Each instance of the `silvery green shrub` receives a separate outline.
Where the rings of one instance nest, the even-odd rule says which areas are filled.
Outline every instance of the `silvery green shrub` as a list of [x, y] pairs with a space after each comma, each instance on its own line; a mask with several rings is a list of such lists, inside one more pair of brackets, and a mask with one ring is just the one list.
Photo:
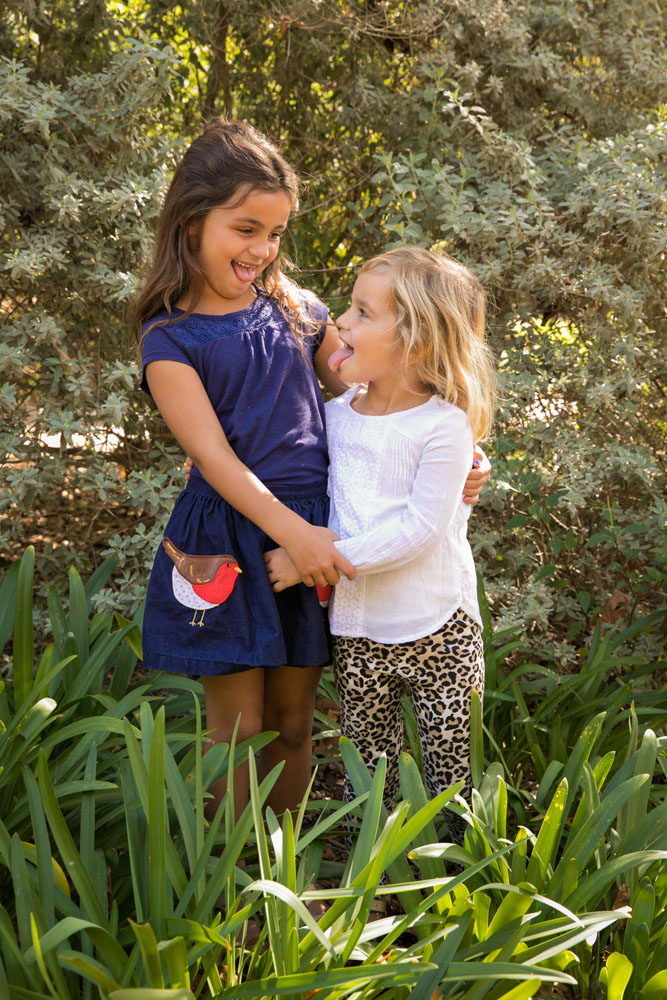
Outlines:
[[614, 588], [631, 598], [624, 620], [652, 607], [664, 577], [660, 538], [664, 515], [660, 474], [664, 458], [665, 112], [659, 100], [665, 68], [664, 34], [655, 4], [613, 0], [604, 4], [474, 2], [443, 7], [439, 0], [402, 4], [290, 2], [198, 5], [65, 3], [41, 6], [21, 0], [0, 27], [0, 209], [3, 225], [1, 276], [4, 378], [0, 390], [5, 471], [0, 496], [2, 554], [12, 559], [33, 539], [50, 573], [72, 559], [92, 566], [102, 552], [120, 557], [114, 605], [129, 611], [144, 592], [146, 571], [171, 502], [182, 482], [180, 453], [137, 389], [137, 367], [126, 307], [149, 245], [159, 200], [172, 168], [202, 118], [218, 112], [247, 118], [284, 142], [284, 151], [309, 182], [287, 246], [302, 268], [301, 280], [322, 294], [335, 315], [349, 292], [356, 263], [385, 246], [405, 240], [443, 249], [478, 271], [490, 294], [490, 328], [501, 372], [501, 400], [492, 454], [494, 481], [472, 519], [472, 536], [496, 619], [538, 632], [566, 659], [587, 636]]

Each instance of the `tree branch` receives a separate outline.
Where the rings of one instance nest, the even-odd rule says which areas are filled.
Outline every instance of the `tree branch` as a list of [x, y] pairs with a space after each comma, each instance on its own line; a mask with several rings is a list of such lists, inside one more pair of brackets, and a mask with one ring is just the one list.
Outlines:
[[211, 41], [211, 59], [206, 84], [206, 90], [202, 110], [205, 121], [215, 116], [218, 94], [222, 91], [223, 114], [227, 116], [232, 113], [232, 100], [229, 76], [229, 67], [227, 59], [227, 41], [229, 29], [230, 10], [227, 4], [221, 0], [217, 5], [215, 15], [213, 33]]

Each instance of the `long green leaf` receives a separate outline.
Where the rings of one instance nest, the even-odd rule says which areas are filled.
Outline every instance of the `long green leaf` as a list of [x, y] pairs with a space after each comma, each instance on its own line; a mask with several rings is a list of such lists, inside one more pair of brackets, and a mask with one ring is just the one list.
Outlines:
[[42, 803], [35, 777], [29, 768], [24, 768], [23, 779], [29, 806], [36, 853], [39, 894], [45, 919], [49, 927], [53, 924], [55, 912], [55, 891], [53, 862], [47, 826]]
[[[253, 982], [245, 982], [223, 990], [215, 1000], [247, 1000], [253, 998], [264, 1000], [268, 997], [281, 996], [292, 993], [301, 996], [311, 990], [342, 989], [349, 991], [375, 981], [390, 980], [395, 986], [408, 985], [417, 982], [423, 974], [434, 969], [430, 963], [416, 962], [404, 965], [393, 964], [368, 968], [361, 967], [346, 969], [334, 969], [280, 976], [265, 977]], [[118, 1000], [114, 997], [109, 1000]]]
[[664, 997], [667, 996], [667, 970], [663, 970], [651, 978], [641, 989], [639, 995], [642, 1000], [664, 1000]]
[[[526, 913], [533, 903], [534, 899], [532, 892], [524, 890], [531, 888], [526, 884], [518, 886], [506, 886], [507, 892], [489, 925], [487, 934], [491, 936], [503, 927], [516, 922]], [[500, 889], [500, 885], [492, 885], [484, 888]]]
[[188, 989], [183, 988], [174, 990], [170, 989], [142, 988], [125, 988], [112, 991], [109, 995], [109, 1000], [195, 1000], [194, 994]]
[[31, 933], [35, 958], [43, 979], [53, 996], [60, 1000], [76, 1000], [68, 988], [66, 981], [59, 963], [52, 957], [45, 957], [41, 950], [35, 915], [31, 912]]
[[[29, 967], [21, 951], [17, 938], [16, 929], [6, 910], [0, 905], [0, 951], [6, 972], [6, 977], [14, 984], [24, 984], [37, 991], [42, 985], [38, 971]], [[50, 996], [47, 1000], [51, 1000]]]
[[12, 679], [13, 677], [15, 712], [19, 709], [29, 697], [32, 688], [34, 663], [33, 610], [33, 583], [35, 556], [34, 546], [29, 546], [22, 557], [18, 574], [14, 628]]
[[[211, 783], [204, 787], [203, 770], [202, 762], [204, 754], [203, 747], [203, 735], [201, 706], [198, 699], [193, 694], [193, 703], [195, 711], [195, 719], [196, 725], [194, 750], [195, 754], [195, 792], [194, 813], [195, 827], [194, 831], [195, 839], [195, 852], [197, 857], [201, 856], [205, 840], [205, 808], [204, 793], [205, 787], [210, 788]], [[197, 889], [197, 897], [201, 898], [204, 889], [203, 885]], [[194, 856], [191, 860], [191, 871], [195, 866]], [[208, 752], [216, 748], [210, 747]]]
[[86, 695], [96, 691], [100, 682], [101, 675], [108, 667], [113, 654], [122, 641], [133, 626], [128, 627], [111, 633], [98, 643], [87, 660], [82, 666], [71, 689], [67, 692], [62, 705], [69, 707]]
[[[149, 768], [146, 763], [134, 731], [128, 720], [124, 720], [124, 733], [134, 781], [145, 817], [149, 817], [151, 797], [150, 793]], [[165, 847], [162, 856], [166, 858], [167, 877], [177, 898], [186, 890], [187, 880], [175, 845], [171, 839], [165, 837]], [[151, 738], [147, 735], [149, 728], [145, 724], [145, 708], [152, 724], [152, 717], [149, 706], [142, 702], [142, 741], [146, 747], [145, 752], [150, 761], [150, 746], [146, 741]]]
[[607, 1000], [623, 1000], [626, 987], [632, 975], [633, 968], [632, 964], [626, 956], [617, 952], [613, 952], [608, 958], [606, 963], [607, 983]]
[[[148, 818], [149, 832], [150, 867], [149, 883], [150, 905], [150, 917], [158, 937], [162, 940], [166, 935], [167, 875], [166, 847], [168, 831], [164, 775], [165, 765], [164, 738], [165, 710], [163, 705], [158, 711], [153, 730], [150, 749]], [[162, 985], [162, 983], [151, 983], [151, 985]]]
[[[409, 800], [411, 807], [411, 815], [415, 815], [417, 811], [427, 804], [428, 799], [419, 770], [415, 761], [411, 754], [402, 752], [399, 759], [399, 769], [401, 796], [405, 800]], [[442, 861], [426, 858], [418, 859], [417, 864], [422, 875], [426, 877], [438, 878], [445, 875], [445, 867]], [[434, 823], [430, 822], [425, 824], [415, 836], [412, 844], [417, 847], [430, 843], [437, 842], [438, 838]]]
[[33, 907], [31, 886], [22, 846], [18, 836], [15, 832], [12, 838], [11, 845], [11, 865], [10, 869], [14, 892], [14, 902], [16, 910], [17, 929], [22, 948], [25, 952], [30, 946], [32, 939], [30, 918]]
[[89, 916], [102, 927], [106, 927], [108, 923], [106, 911], [96, 892], [93, 882], [81, 858], [58, 804], [50, 778], [46, 755], [42, 751], [38, 759], [37, 770], [39, 787], [47, 820], [69, 875], [79, 894], [82, 906]]
[[519, 963], [499, 962], [459, 963], [452, 962], [449, 967], [448, 972], [443, 978], [442, 982], [460, 983], [469, 980], [494, 980], [498, 979], [521, 980], [537, 977], [544, 981], [564, 983], [576, 985], [576, 980], [571, 976], [561, 971], [534, 965]]
[[190, 874], [194, 870], [197, 860], [203, 849], [203, 837], [202, 843], [198, 844], [196, 825], [196, 814], [197, 804], [201, 801], [199, 796], [195, 795], [195, 804], [192, 800], [169, 745], [165, 742], [164, 748], [165, 760], [165, 779], [170, 801], [175, 810], [179, 826], [178, 834], [182, 839], [188, 860]]
[[648, 778], [645, 774], [625, 781], [622, 786], [604, 797], [599, 808], [594, 812], [586, 826], [577, 834], [564, 855], [555, 872], [549, 890], [551, 895], [559, 895], [559, 889], [562, 884], [566, 862], [571, 858], [575, 860], [580, 871], [599, 845], [602, 838], [621, 807], [627, 800]]
[[261, 879], [251, 883], [247, 888], [249, 892], [257, 890], [275, 897], [283, 901], [296, 913], [326, 951], [335, 958], [337, 953], [331, 942], [322, 932], [317, 922], [294, 892], [277, 882], [270, 880]]
[[[561, 922], [548, 922], [544, 925], [548, 930], [547, 935], [538, 925], [533, 927], [534, 933], [541, 933], [546, 939], [520, 953], [522, 963], [531, 962], [543, 963], [550, 962], [566, 951], [571, 949], [617, 923], [622, 922], [626, 916], [625, 911], [599, 911], [591, 914], [583, 914], [575, 921], [569, 921], [563, 930]], [[523, 940], [528, 941], [529, 935]]]
[[657, 807], [651, 810], [649, 820], [643, 824], [630, 830], [620, 842], [613, 845], [613, 855], [619, 857], [627, 853], [632, 853], [642, 849], [659, 847], [667, 843], [667, 797]]
[[602, 712], [597, 715], [585, 725], [567, 762], [563, 776], [568, 782], [568, 794], [565, 809], [565, 818], [568, 815], [583, 773], [583, 763], [588, 760], [597, 742], [606, 713]]
[[[226, 880], [230, 881], [230, 898], [234, 896], [235, 867], [241, 855], [254, 821], [253, 805], [250, 800], [234, 827], [231, 836], [226, 842], [224, 850], [207, 880], [206, 887], [193, 915], [195, 920], [204, 920], [210, 912], [222, 890]], [[210, 828], [203, 854], [199, 859], [194, 873], [185, 891], [180, 894], [175, 916], [180, 916], [185, 910], [185, 906], [194, 893], [195, 886], [202, 873], [202, 864], [209, 855], [213, 847], [215, 838], [215, 828]], [[261, 782], [258, 792], [260, 803], [264, 803], [282, 768], [279, 763]], [[170, 919], [169, 926], [174, 927], [174, 921]], [[222, 803], [218, 811], [222, 810]]]
[[88, 660], [89, 654], [88, 625], [88, 604], [83, 584], [76, 568], [71, 566], [68, 573], [69, 581], [69, 604], [68, 623], [69, 629], [74, 636], [82, 665]]
[[526, 982], [518, 984], [508, 991], [498, 995], [496, 1000], [532, 1000], [532, 999], [541, 985], [541, 980], [533, 979]]
[[17, 593], [20, 564], [17, 560], [6, 572], [0, 586], [0, 649], [4, 649], [15, 622]]
[[[45, 964], [43, 956], [39, 947], [39, 940], [34, 915], [30, 913], [31, 936], [35, 953], [35, 960], [44, 981], [51, 995], [55, 997], [57, 996], [54, 985]], [[62, 1000], [70, 1000], [70, 996], [69, 992], [66, 988], [62, 996]]]
[[187, 949], [185, 939], [180, 935], [168, 941], [162, 942], [158, 945], [160, 953], [166, 964], [169, 980], [169, 985], [172, 990], [180, 988], [188, 989], [190, 985], [189, 964]]
[[[96, 800], [95, 793], [89, 785], [87, 790], [82, 792], [80, 806], [80, 856], [89, 873], [93, 871], [95, 846], [95, 806]], [[97, 770], [97, 746], [91, 746], [84, 773], [85, 782], [90, 783], [95, 781]]]
[[59, 953], [59, 959], [64, 968], [72, 971], [98, 986], [100, 990], [101, 997], [105, 997], [109, 992], [119, 988], [119, 984], [110, 976], [105, 966], [101, 963], [87, 955], [76, 951], [64, 950]]
[[[617, 823], [617, 829], [621, 839], [630, 830], [646, 824], [651, 782], [654, 772], [657, 755], [657, 740], [655, 734], [651, 729], [647, 729], [643, 735], [641, 744], [635, 758], [635, 775], [646, 774], [649, 780], [640, 786], [619, 812]], [[633, 889], [632, 879], [626, 879], [627, 884]]]
[[[254, 823], [261, 878], [270, 883], [272, 872], [267, 839], [262, 816], [262, 802], [259, 791], [255, 761], [253, 755], [248, 753], [250, 801]], [[268, 933], [268, 941], [275, 969], [280, 974], [284, 974], [286, 970], [286, 942], [282, 939], [279, 917], [279, 911], [270, 896], [265, 902], [265, 910]]]
[[124, 805], [126, 829], [126, 836], [130, 865], [130, 876], [133, 892], [134, 905], [138, 922], [143, 923], [149, 912], [149, 901], [148, 880], [149, 864], [146, 856], [147, 838], [147, 821], [135, 780], [133, 771], [130, 761], [126, 760], [120, 762], [120, 776]]
[[563, 900], [572, 910], [579, 911], [585, 907], [590, 908], [596, 906], [608, 888], [618, 877], [624, 871], [650, 864], [650, 862], [667, 860], [667, 851], [641, 851], [610, 859], [598, 870], [589, 875], [581, 883], [576, 885], [570, 895], [563, 894]]
[[[123, 642], [120, 649], [109, 688], [113, 696], [118, 699], [122, 698], [127, 689], [141, 651], [134, 639], [131, 645], [129, 641], [130, 636], [136, 637], [136, 632], [131, 631]], [[145, 607], [145, 601], [143, 601], [134, 615], [132, 620], [139, 633], [139, 639], [142, 626]], [[170, 680], [170, 685], [173, 685], [173, 680]]]
[[[40, 946], [44, 955], [54, 951], [60, 952], [61, 945], [75, 935], [84, 932], [88, 934], [107, 964], [109, 973], [117, 979], [121, 978], [127, 966], [127, 955], [112, 934], [92, 921], [86, 920], [76, 917], [66, 917], [40, 937]], [[26, 953], [26, 960], [30, 962], [34, 961], [34, 954], [31, 948]]]
[[139, 944], [150, 989], [164, 990], [164, 981], [158, 943], [152, 927], [149, 923], [139, 925], [134, 922], [130, 921], [134, 933]]
[[564, 824], [565, 808], [568, 796], [568, 784], [567, 779], [563, 779], [560, 783], [554, 796], [547, 810], [531, 855], [526, 874], [526, 880], [536, 886], [539, 891], [544, 890], [546, 873], [555, 859], [560, 837]]
[[[368, 799], [363, 810], [361, 825], [350, 853], [350, 858], [344, 879], [347, 884], [351, 883], [363, 868], [369, 863], [377, 837], [380, 820], [383, 814], [386, 819], [386, 812], [383, 806], [383, 796], [387, 764], [386, 755], [382, 754], [371, 778]], [[350, 775], [353, 784], [355, 779]]]
[[480, 695], [474, 688], [471, 693], [470, 718], [470, 764], [472, 783], [474, 787], [479, 788], [484, 768], [484, 746], [482, 716], [482, 704]]

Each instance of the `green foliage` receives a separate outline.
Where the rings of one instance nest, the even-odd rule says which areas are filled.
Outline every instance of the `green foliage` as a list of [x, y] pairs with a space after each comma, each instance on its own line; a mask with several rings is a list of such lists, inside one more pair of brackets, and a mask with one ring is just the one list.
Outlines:
[[[22, 537], [35, 537], [43, 554], [56, 566], [63, 566], [71, 538], [90, 553], [89, 541], [99, 518], [110, 534], [121, 511], [139, 539], [143, 535], [142, 512], [158, 512], [169, 492], [166, 474], [147, 470], [159, 453], [147, 441], [148, 414], [135, 390], [137, 368], [125, 318], [126, 304], [134, 286], [133, 275], [148, 247], [149, 230], [176, 146], [152, 127], [160, 104], [167, 99], [175, 55], [140, 36], [119, 38], [109, 51], [91, 50], [89, 62], [79, 56], [74, 73], [50, 62], [57, 54], [47, 40], [47, 21], [57, 13], [40, 14], [46, 56], [38, 71], [27, 57], [35, 43], [24, 35], [28, 25], [17, 10], [5, 24], [23, 41], [0, 57], [0, 125], [4, 148], [0, 163], [3, 193], [2, 295], [5, 335], [2, 351], [6, 374], [2, 391], [4, 484], [0, 505], [3, 515], [5, 553]], [[54, 23], [59, 46], [72, 26]], [[135, 609], [137, 594], [124, 607]], [[131, 492], [133, 513], [126, 515]]]
[[[605, 636], [598, 623], [589, 648], [575, 673], [560, 672], [551, 650], [536, 650], [514, 630], [493, 630], [480, 580], [484, 625], [486, 676], [484, 725], [489, 741], [486, 759], [501, 762], [509, 784], [514, 810], [520, 822], [527, 823], [531, 811], [542, 808], [546, 797], [563, 778], [570, 778], [581, 762], [604, 749], [605, 756], [604, 777], [615, 774], [624, 762], [629, 730], [631, 754], [637, 749], [640, 733], [663, 730], [667, 722], [667, 687], [653, 684], [660, 671], [660, 661], [642, 652], [640, 643], [645, 633], [655, 636], [648, 649], [659, 648], [665, 617], [664, 612], [654, 612], [627, 628]], [[479, 770], [481, 753], [473, 746], [473, 758]]]
[[[54, 585], [48, 595], [52, 639], [35, 667], [29, 652], [40, 645], [33, 607], [34, 552], [30, 548], [0, 584], [0, 620], [14, 629], [14, 673], [0, 700], [0, 988], [8, 1000], [95, 1000], [188, 1000], [207, 997], [321, 996], [335, 1000], [351, 997], [430, 1000], [434, 993], [457, 1000], [528, 1000], [542, 984], [570, 985], [576, 997], [593, 995], [598, 982], [608, 999], [651, 1000], [661, 995], [667, 958], [667, 814], [664, 780], [667, 739], [650, 729], [662, 719], [664, 692], [655, 693], [656, 705], [626, 712], [611, 694], [614, 670], [592, 690], [586, 672], [568, 691], [569, 702], [587, 704], [590, 712], [575, 710], [560, 733], [568, 742], [568, 758], [557, 772], [547, 767], [527, 796], [506, 764], [518, 761], [538, 775], [540, 766], [530, 747], [544, 746], [544, 735], [528, 721], [508, 734], [494, 698], [485, 698], [486, 748], [479, 702], [472, 714], [475, 786], [470, 807], [452, 786], [429, 802], [415, 759], [407, 752], [400, 757], [400, 802], [389, 815], [383, 804], [385, 761], [370, 775], [352, 743], [342, 738], [339, 749], [357, 795], [351, 803], [304, 800], [296, 814], [278, 817], [264, 804], [281, 767], [258, 781], [253, 755], [273, 734], [204, 751], [200, 684], [170, 677], [168, 692], [133, 676], [141, 646], [139, 625], [119, 615], [92, 613], [89, 603], [114, 566], [103, 563], [86, 584], [70, 569], [68, 610]], [[237, 762], [250, 764], [251, 802], [235, 817], [231, 790], [211, 822], [205, 818], [206, 789], [226, 771], [230, 787]], [[459, 812], [468, 824], [463, 848], [442, 840], [443, 809]], [[346, 860], [325, 860], [325, 839], [351, 837]], [[515, 671], [514, 688], [529, 706], [535, 696], [529, 672]], [[388, 895], [397, 901], [393, 915], [370, 920], [374, 898]], [[489, 663], [508, 643], [487, 633]], [[521, 729], [534, 732], [512, 758], [507, 745], [521, 742]], [[566, 701], [555, 701], [551, 711], [566, 716]], [[327, 906], [317, 919], [312, 914], [313, 903]], [[516, 821], [520, 804], [526, 821]]]
[[322, 294], [335, 314], [348, 293], [355, 263], [393, 241], [407, 240], [442, 248], [469, 263], [485, 281], [491, 304], [491, 331], [502, 375], [501, 403], [493, 451], [494, 479], [470, 526], [496, 619], [542, 637], [570, 666], [589, 641], [614, 589], [629, 597], [624, 626], [654, 608], [664, 581], [662, 474], [664, 466], [664, 330], [665, 108], [659, 103], [665, 64], [664, 32], [655, 3], [612, 0], [594, 4], [477, 1], [443, 8], [440, 0], [378, 4], [295, 0], [273, 3], [166, 5], [155, 0], [108, 4], [39, 4], [18, 0], [0, 27], [0, 207], [5, 235], [0, 249], [5, 375], [0, 395], [3, 418], [2, 550], [10, 560], [29, 539], [41, 548], [47, 578], [66, 565], [73, 549], [93, 567], [102, 553], [118, 558], [117, 595], [98, 594], [97, 606], [133, 613], [165, 518], [182, 480], [178, 452], [136, 389], [137, 368], [125, 316], [136, 273], [146, 257], [159, 199], [173, 165], [203, 116], [223, 112], [249, 119], [284, 141], [285, 152], [309, 181], [290, 246], [306, 282]]

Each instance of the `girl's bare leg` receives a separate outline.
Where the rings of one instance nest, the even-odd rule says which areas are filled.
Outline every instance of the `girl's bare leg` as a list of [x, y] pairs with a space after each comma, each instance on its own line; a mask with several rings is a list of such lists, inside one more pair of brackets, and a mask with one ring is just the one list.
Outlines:
[[312, 773], [312, 728], [316, 694], [322, 668], [297, 668], [284, 666], [280, 668], [265, 671], [264, 710], [261, 728], [265, 731], [279, 731], [279, 737], [262, 750], [260, 770], [263, 777], [278, 763], [284, 759], [285, 765], [266, 803], [277, 813], [297, 807], [304, 795]]
[[[265, 671], [262, 667], [235, 674], [201, 678], [205, 696], [206, 710], [206, 727], [210, 731], [210, 738], [216, 743], [223, 742], [230, 744], [237, 720], [240, 715], [237, 743], [263, 731], [263, 714]], [[240, 815], [248, 801], [249, 786], [248, 763], [234, 768], [234, 796], [235, 818]], [[214, 798], [207, 803], [206, 816], [212, 819], [226, 791], [227, 781], [225, 776], [208, 789]]]

